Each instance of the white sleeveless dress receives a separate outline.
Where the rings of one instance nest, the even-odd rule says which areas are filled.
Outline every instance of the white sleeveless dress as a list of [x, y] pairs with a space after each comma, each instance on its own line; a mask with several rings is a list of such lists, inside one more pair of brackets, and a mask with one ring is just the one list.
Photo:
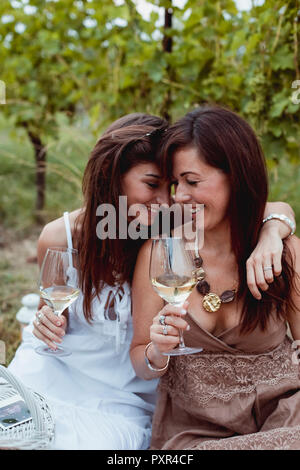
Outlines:
[[[117, 293], [117, 287], [105, 286], [100, 295], [100, 299], [94, 299], [92, 309], [94, 321], [90, 325], [84, 317], [82, 305], [83, 299], [81, 293], [78, 299], [69, 309], [69, 320], [67, 332], [63, 339], [62, 345], [72, 350], [72, 355], [65, 357], [52, 357], [38, 355], [33, 349], [42, 343], [32, 334], [33, 324], [23, 330], [23, 340], [8, 369], [22, 380], [24, 384], [45, 396], [52, 410], [55, 420], [55, 440], [52, 448], [64, 450], [76, 449], [83, 450], [125, 450], [148, 449], [151, 437], [151, 422], [154, 409], [158, 380], [144, 381], [136, 377], [129, 355], [129, 349], [132, 337], [131, 304], [130, 287], [126, 282], [123, 286], [122, 295]], [[73, 247], [67, 212], [65, 218], [68, 241], [68, 247]], [[108, 297], [115, 296], [113, 310], [104, 309]]]

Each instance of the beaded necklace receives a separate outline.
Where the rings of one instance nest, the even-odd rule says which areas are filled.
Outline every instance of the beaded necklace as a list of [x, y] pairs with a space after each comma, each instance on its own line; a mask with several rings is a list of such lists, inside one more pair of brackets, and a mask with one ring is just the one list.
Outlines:
[[196, 231], [195, 248], [195, 256], [194, 260], [196, 268], [193, 272], [193, 274], [196, 278], [198, 282], [197, 282], [196, 286], [198, 293], [204, 296], [202, 302], [203, 308], [208, 312], [214, 312], [218, 311], [222, 303], [227, 303], [232, 302], [235, 298], [236, 293], [236, 289], [224, 291], [220, 296], [215, 293], [210, 292], [210, 287], [209, 283], [205, 280], [206, 274], [203, 268], [203, 260], [199, 253], [198, 246], [198, 237]]

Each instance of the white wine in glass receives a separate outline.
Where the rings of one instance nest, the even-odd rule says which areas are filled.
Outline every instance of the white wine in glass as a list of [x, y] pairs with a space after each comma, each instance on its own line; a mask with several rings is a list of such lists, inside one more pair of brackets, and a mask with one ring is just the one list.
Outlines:
[[[185, 241], [181, 238], [174, 238], [169, 237], [152, 240], [152, 244], [150, 264], [150, 279], [153, 287], [157, 294], [168, 303], [178, 307], [182, 306], [185, 301], [188, 297], [196, 284], [197, 280], [194, 276], [193, 272], [195, 268], [193, 260], [190, 253], [185, 248]], [[192, 354], [201, 352], [204, 348], [196, 348], [186, 347], [184, 343], [182, 330], [179, 330], [180, 342], [178, 347], [165, 355], [175, 356], [185, 354]]]
[[[78, 254], [77, 250], [66, 248], [49, 248], [46, 253], [41, 269], [39, 281], [39, 288], [41, 297], [45, 302], [53, 311], [55, 315], [60, 316], [66, 308], [67, 308], [78, 298], [80, 291], [78, 284], [78, 274], [77, 270], [78, 264]], [[67, 356], [71, 354], [70, 350], [59, 346], [55, 351], [46, 346], [41, 346], [36, 348], [36, 352], [42, 355], [61, 356]]]
[[187, 276], [181, 276], [174, 274], [166, 273], [152, 279], [152, 285], [154, 289], [158, 294], [161, 297], [168, 303], [175, 305], [182, 305], [191, 292], [195, 285], [197, 281], [194, 279]]
[[46, 288], [40, 290], [40, 294], [45, 303], [49, 306], [54, 310], [55, 314], [59, 315], [76, 300], [79, 294], [79, 289], [71, 286], [54, 286]]

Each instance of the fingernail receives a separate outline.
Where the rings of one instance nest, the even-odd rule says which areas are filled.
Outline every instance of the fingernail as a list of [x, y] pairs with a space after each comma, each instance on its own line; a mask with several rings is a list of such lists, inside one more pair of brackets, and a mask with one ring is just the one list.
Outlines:
[[181, 309], [180, 313], [184, 315], [185, 314], [188, 312], [184, 309]]
[[189, 324], [186, 329], [188, 331], [189, 331], [191, 327], [190, 326]]
[[57, 322], [57, 326], [61, 326], [61, 322]]
[[64, 336], [65, 334], [64, 330], [61, 334], [61, 336]]

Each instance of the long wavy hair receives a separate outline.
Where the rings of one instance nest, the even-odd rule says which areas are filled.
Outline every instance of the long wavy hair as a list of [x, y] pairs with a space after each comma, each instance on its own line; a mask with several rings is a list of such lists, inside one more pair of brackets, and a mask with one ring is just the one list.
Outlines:
[[231, 193], [227, 211], [231, 229], [231, 243], [238, 267], [239, 275], [239, 285], [237, 297], [244, 300], [241, 321], [241, 334], [254, 330], [258, 325], [264, 331], [267, 326], [267, 322], [270, 316], [274, 311], [278, 318], [287, 320], [287, 313], [291, 310], [295, 311], [295, 306], [291, 298], [291, 293], [296, 274], [294, 270], [292, 256], [285, 242], [282, 260], [282, 274], [276, 278], [267, 291], [262, 292], [262, 300], [258, 301], [251, 294], [247, 286], [246, 269], [246, 262], [257, 244], [268, 194], [268, 181], [265, 160], [261, 147], [253, 130], [244, 120], [235, 113], [225, 108], [215, 105], [210, 106], [206, 105], [190, 112], [172, 126], [165, 132], [161, 149], [161, 156], [162, 172], [170, 179], [172, 174], [173, 154], [180, 149], [194, 147], [207, 164], [222, 170], [229, 178]]
[[125, 173], [135, 166], [141, 163], [157, 163], [157, 149], [161, 132], [167, 128], [167, 122], [159, 117], [138, 113], [134, 113], [123, 117], [114, 122], [102, 135], [92, 151], [86, 167], [83, 178], [84, 211], [82, 216], [75, 221], [75, 236], [79, 253], [79, 268], [81, 275], [81, 287], [83, 294], [83, 307], [84, 315], [89, 323], [92, 319], [91, 303], [94, 297], [99, 296], [104, 285], [119, 285], [126, 281], [131, 282], [138, 252], [141, 246], [145, 240], [117, 239], [101, 239], [97, 237], [96, 228], [100, 218], [96, 216], [97, 207], [104, 203], [113, 205], [117, 213], [116, 219], [118, 228], [118, 219], [119, 197], [122, 193], [122, 179]]

